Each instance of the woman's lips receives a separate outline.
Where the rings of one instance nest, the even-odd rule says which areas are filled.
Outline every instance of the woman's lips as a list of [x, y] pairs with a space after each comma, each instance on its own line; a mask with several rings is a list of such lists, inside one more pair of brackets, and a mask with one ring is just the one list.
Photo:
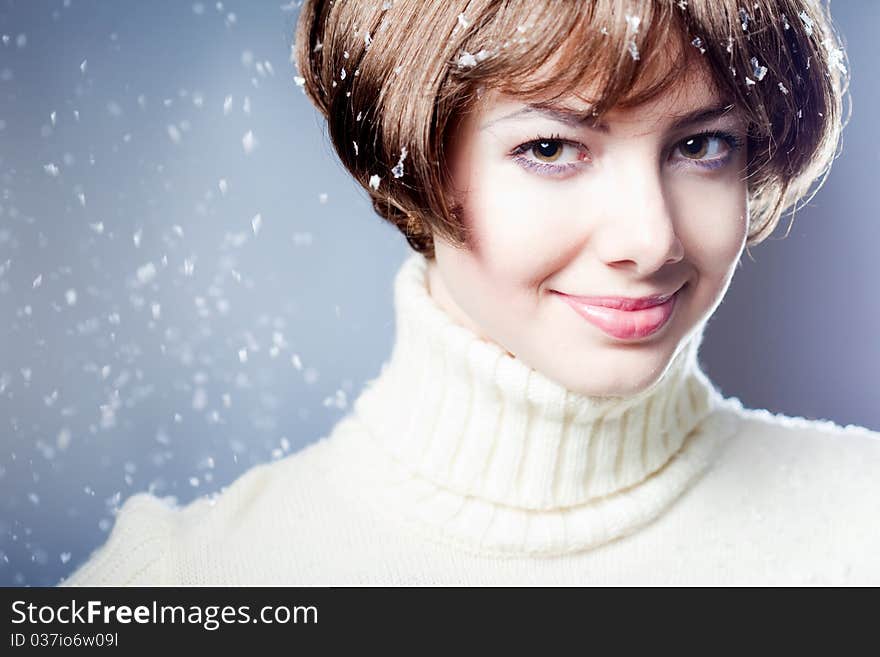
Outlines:
[[[601, 303], [616, 307], [586, 303], [578, 298], [559, 293], [560, 297], [572, 307], [579, 315], [611, 336], [620, 339], [640, 339], [656, 333], [667, 323], [673, 312], [678, 297], [683, 287], [661, 304], [644, 307], [646, 303], [636, 304], [628, 304], [609, 299], [603, 299]], [[635, 306], [641, 308], [636, 310], [623, 310], [618, 308]]]

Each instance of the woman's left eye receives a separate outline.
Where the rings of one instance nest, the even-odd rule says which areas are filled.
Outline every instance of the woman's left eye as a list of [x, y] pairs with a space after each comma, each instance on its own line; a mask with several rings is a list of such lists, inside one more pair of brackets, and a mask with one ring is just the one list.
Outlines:
[[710, 169], [718, 168], [727, 163], [731, 155], [741, 147], [741, 139], [732, 134], [723, 132], [705, 132], [688, 137], [677, 144], [673, 150], [673, 154], [681, 154], [679, 160], [690, 161], [703, 168]]

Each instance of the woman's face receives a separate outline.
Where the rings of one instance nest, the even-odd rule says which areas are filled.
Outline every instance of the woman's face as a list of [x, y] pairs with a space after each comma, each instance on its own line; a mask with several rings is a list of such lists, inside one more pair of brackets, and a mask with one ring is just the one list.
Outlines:
[[[428, 264], [429, 289], [434, 300], [459, 322], [566, 388], [587, 395], [632, 395], [659, 380], [684, 341], [700, 328], [721, 302], [744, 247], [748, 224], [745, 123], [736, 111], [694, 115], [726, 106], [696, 66], [678, 86], [637, 108], [612, 109], [601, 126], [578, 122], [558, 111], [545, 112], [497, 92], [487, 92], [475, 112], [464, 117], [450, 143], [449, 160], [457, 198], [473, 237], [467, 251], [435, 238], [436, 260]], [[563, 295], [638, 298], [677, 292], [672, 302], [637, 312], [574, 302]], [[555, 102], [583, 112], [586, 104], [573, 97]]]

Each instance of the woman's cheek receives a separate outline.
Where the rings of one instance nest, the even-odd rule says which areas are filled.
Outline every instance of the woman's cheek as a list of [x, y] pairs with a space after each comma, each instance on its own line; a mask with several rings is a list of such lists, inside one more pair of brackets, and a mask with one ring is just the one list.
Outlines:
[[577, 211], [578, 205], [577, 197], [561, 185], [529, 175], [512, 169], [518, 165], [512, 165], [483, 184], [475, 204], [486, 234], [490, 237], [492, 242], [517, 250], [536, 248], [554, 236], [560, 236], [567, 226], [571, 226], [572, 213]]
[[708, 181], [700, 180], [686, 181], [677, 185], [673, 203], [673, 211], [677, 219], [677, 230], [685, 248], [686, 255], [698, 269], [723, 277], [736, 262], [744, 244], [747, 228], [747, 208], [745, 183], [732, 178], [727, 180]]
[[528, 194], [524, 194], [522, 189], [514, 184], [509, 173], [496, 169], [487, 172], [472, 188], [468, 198], [471, 222], [481, 242], [486, 248], [506, 250], [526, 239], [530, 231], [535, 229], [534, 213], [531, 207]]

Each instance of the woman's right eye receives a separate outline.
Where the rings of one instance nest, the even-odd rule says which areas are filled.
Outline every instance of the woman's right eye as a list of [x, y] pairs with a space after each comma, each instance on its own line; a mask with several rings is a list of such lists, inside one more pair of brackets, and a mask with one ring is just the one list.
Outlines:
[[[552, 176], [563, 175], [581, 167], [587, 156], [586, 148], [581, 144], [564, 139], [558, 136], [546, 137], [540, 136], [535, 139], [520, 145], [513, 151], [512, 156], [515, 161], [525, 168], [541, 175]], [[575, 159], [567, 163], [563, 161], [567, 152]]]
[[552, 163], [558, 160], [564, 150], [564, 144], [558, 141], [542, 141], [537, 143], [532, 146], [531, 151], [539, 160], [546, 162]]

